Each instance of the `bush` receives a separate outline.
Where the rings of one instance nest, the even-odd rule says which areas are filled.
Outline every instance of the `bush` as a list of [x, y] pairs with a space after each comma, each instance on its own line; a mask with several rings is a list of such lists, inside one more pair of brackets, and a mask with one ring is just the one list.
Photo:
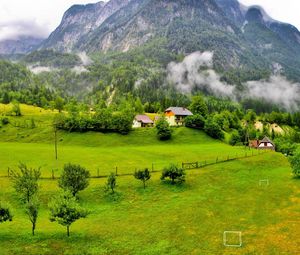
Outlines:
[[4, 125], [6, 125], [10, 123], [9, 119], [6, 117], [5, 117], [1, 119], [1, 123]]
[[198, 114], [196, 115], [189, 116], [185, 118], [185, 126], [188, 127], [192, 128], [203, 129], [205, 124], [205, 120], [203, 116]]
[[300, 149], [299, 149], [295, 152], [294, 156], [290, 157], [290, 159], [289, 160], [292, 168], [292, 172], [293, 174], [296, 178], [300, 178]]
[[213, 138], [218, 139], [224, 139], [224, 134], [220, 126], [211, 118], [208, 118], [206, 122], [204, 127], [204, 131], [210, 136]]
[[114, 190], [116, 186], [116, 175], [113, 173], [111, 173], [108, 177], [106, 184], [105, 190], [106, 192], [110, 190], [111, 190], [112, 193], [116, 192]]
[[185, 172], [183, 168], [178, 167], [174, 164], [172, 164], [168, 167], [164, 168], [162, 173], [161, 180], [165, 180], [167, 178], [171, 180], [171, 184], [175, 184], [177, 181], [177, 183], [181, 183], [185, 182]]
[[237, 130], [234, 130], [231, 135], [230, 137], [229, 144], [233, 146], [241, 143], [242, 141], [240, 140], [242, 140], [241, 136]]
[[135, 171], [134, 176], [137, 179], [142, 181], [143, 182], [143, 186], [145, 190], [146, 185], [146, 181], [148, 181], [151, 177], [150, 173], [147, 167], [146, 169], [142, 170]]
[[159, 139], [162, 140], [169, 140], [171, 138], [172, 134], [172, 132], [170, 128], [169, 124], [165, 118], [163, 117], [162, 117], [157, 121], [156, 125], [157, 133]]
[[290, 141], [286, 138], [278, 138], [274, 140], [276, 147], [276, 151], [281, 153], [287, 156], [292, 156], [296, 150], [297, 149], [297, 145], [294, 143]]
[[8, 221], [12, 221], [12, 219], [13, 217], [11, 212], [8, 206], [3, 204], [0, 201], [0, 223], [2, 223]]

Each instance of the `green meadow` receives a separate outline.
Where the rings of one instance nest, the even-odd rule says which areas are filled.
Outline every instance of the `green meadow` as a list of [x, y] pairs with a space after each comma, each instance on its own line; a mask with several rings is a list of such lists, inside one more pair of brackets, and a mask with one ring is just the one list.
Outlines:
[[[105, 178], [90, 179], [90, 186], [79, 194], [79, 203], [90, 211], [89, 216], [74, 223], [71, 227], [71, 236], [67, 238], [65, 228], [49, 221], [48, 201], [59, 191], [57, 180], [45, 179], [40, 181], [40, 195], [41, 205], [35, 237], [31, 236], [31, 225], [12, 187], [11, 181], [5, 177], [0, 177], [0, 199], [10, 203], [14, 216], [13, 221], [0, 225], [0, 254], [94, 254], [177, 254], [300, 254], [300, 181], [292, 178], [288, 159], [279, 153], [270, 152], [250, 157], [208, 166], [195, 170], [187, 171], [186, 183], [180, 186], [174, 186], [160, 181], [160, 172], [152, 173], [152, 177], [144, 191], [141, 183], [132, 176], [118, 176], [115, 196], [104, 193]], [[172, 141], [162, 142], [157, 140], [153, 129], [136, 130], [125, 136], [113, 134], [87, 133], [83, 134], [75, 133], [59, 132], [58, 139], [59, 159], [56, 163], [54, 156], [54, 140], [53, 131], [50, 125], [54, 112], [27, 113], [24, 109], [25, 116], [20, 118], [10, 117], [11, 122], [19, 121], [19, 126], [7, 125], [0, 128], [0, 175], [6, 176], [8, 167], [16, 169], [18, 162], [24, 162], [32, 167], [41, 167], [42, 177], [50, 177], [52, 168], [60, 169], [65, 162], [78, 163], [87, 168], [95, 175], [98, 168], [101, 174], [108, 174], [118, 166], [120, 173], [132, 173], [136, 168], [153, 166], [158, 169], [170, 163], [179, 163], [187, 161], [215, 161], [217, 156], [220, 159], [253, 153], [240, 147], [234, 147], [210, 138], [200, 131], [183, 128], [174, 129]], [[224, 247], [223, 242], [223, 231], [242, 231], [242, 247]], [[29, 123], [31, 118], [35, 118], [36, 128], [26, 127], [24, 121]], [[234, 243], [238, 242], [236, 236], [230, 236], [227, 242]], [[260, 184], [260, 180], [269, 179], [269, 185]]]
[[[222, 160], [239, 156], [250, 155], [252, 152], [242, 147], [233, 147], [208, 137], [204, 132], [196, 130], [184, 128], [174, 128], [171, 141], [159, 141], [156, 136], [156, 130], [153, 128], [133, 130], [129, 135], [111, 134], [105, 134], [92, 132], [84, 133], [72, 133], [61, 131], [57, 133], [58, 149], [58, 160], [55, 159], [54, 135], [54, 131], [51, 125], [55, 113], [36, 108], [36, 113], [31, 107], [22, 105], [23, 118], [10, 117], [11, 124], [4, 126], [0, 129], [0, 176], [7, 175], [7, 168], [16, 169], [19, 163], [22, 162], [34, 167], [40, 167], [44, 178], [52, 176], [52, 170], [55, 170], [55, 174], [59, 175], [60, 169], [67, 163], [78, 163], [90, 170], [92, 175], [106, 175], [117, 170], [119, 174], [131, 174], [138, 168], [148, 168], [152, 170], [160, 170], [171, 163], [181, 164], [183, 162], [189, 162], [200, 161], [210, 163], [215, 162], [217, 158]], [[31, 127], [31, 120], [34, 120], [35, 128]]]

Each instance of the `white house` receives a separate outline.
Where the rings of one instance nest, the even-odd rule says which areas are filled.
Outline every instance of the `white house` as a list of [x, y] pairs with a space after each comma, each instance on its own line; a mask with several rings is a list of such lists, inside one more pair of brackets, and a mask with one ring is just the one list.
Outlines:
[[184, 123], [184, 119], [188, 116], [194, 115], [193, 114], [193, 113], [187, 109], [183, 107], [169, 107], [169, 108], [165, 110], [165, 116], [171, 127], [172, 126], [182, 126]]
[[150, 127], [152, 127], [154, 123], [147, 115], [136, 115], [133, 122], [133, 128]]
[[259, 149], [266, 149], [275, 150], [275, 144], [267, 137], [265, 137], [261, 140], [256, 140], [250, 141], [250, 147], [253, 147]]
[[275, 145], [268, 137], [264, 137], [260, 142], [259, 140], [258, 149], [268, 149], [275, 150]]

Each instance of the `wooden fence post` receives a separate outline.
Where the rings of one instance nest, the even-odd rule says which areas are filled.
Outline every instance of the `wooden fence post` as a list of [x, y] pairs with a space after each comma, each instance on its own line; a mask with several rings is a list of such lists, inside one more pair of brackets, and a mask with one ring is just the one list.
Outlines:
[[55, 179], [54, 172], [53, 168], [52, 171], [52, 179]]
[[218, 161], [218, 156], [216, 159], [216, 164]]
[[8, 166], [8, 177], [10, 177], [10, 168]]
[[97, 176], [99, 179], [100, 174], [99, 173], [99, 167], [97, 170]]
[[118, 176], [118, 167], [116, 165], [116, 176]]

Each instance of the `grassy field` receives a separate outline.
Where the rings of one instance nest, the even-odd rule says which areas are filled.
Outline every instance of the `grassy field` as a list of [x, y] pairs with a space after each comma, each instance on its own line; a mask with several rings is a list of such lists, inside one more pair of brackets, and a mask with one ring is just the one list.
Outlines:
[[[10, 201], [14, 209], [14, 222], [2, 224], [0, 234], [0, 254], [189, 254], [299, 254], [300, 241], [299, 237], [300, 231], [300, 196], [299, 181], [291, 178], [288, 164], [285, 158], [279, 154], [271, 153], [255, 157], [226, 163], [188, 172], [186, 184], [180, 187], [174, 187], [160, 182], [158, 174], [154, 174], [145, 191], [141, 188], [141, 184], [130, 177], [120, 177], [118, 181], [116, 201], [103, 193], [104, 179], [93, 179], [88, 189], [80, 194], [80, 202], [92, 211], [88, 218], [77, 222], [71, 228], [71, 238], [66, 237], [64, 228], [48, 220], [47, 201], [58, 190], [56, 181], [45, 180], [40, 182], [42, 206], [35, 238], [31, 236], [29, 223], [20, 205], [17, 201], [10, 182], [6, 179], [0, 179], [1, 187], [0, 196]], [[222, 243], [223, 231], [242, 231], [243, 243], [242, 248], [232, 248], [224, 247]], [[270, 186], [259, 186], [259, 180], [269, 178]]]
[[[7, 168], [15, 169], [20, 161], [34, 167], [41, 167], [43, 177], [50, 177], [52, 174], [52, 169], [55, 169], [55, 175], [59, 175], [60, 170], [65, 163], [77, 163], [82, 165], [89, 169], [93, 175], [105, 175], [115, 171], [117, 166], [119, 174], [131, 173], [137, 168], [142, 168], [147, 167], [150, 169], [159, 170], [171, 163], [176, 163], [181, 164], [182, 162], [207, 161], [207, 163], [215, 161], [218, 156], [219, 161], [228, 157], [242, 156], [247, 152], [244, 148], [238, 147], [233, 147], [209, 137], [202, 131], [184, 128], [175, 128], [173, 131], [173, 138], [169, 141], [159, 141], [156, 136], [156, 130], [152, 128], [146, 129], [139, 129], [132, 131], [129, 135], [111, 134], [106, 134], [90, 132], [81, 134], [80, 133], [58, 132], [58, 160], [55, 160], [54, 139], [54, 134], [51, 123], [55, 113], [37, 108], [22, 105], [21, 107], [24, 117], [10, 117], [11, 124], [4, 126], [0, 129], [0, 176], [7, 175]], [[33, 129], [30, 125], [33, 118], [36, 126]]]
[[[48, 202], [58, 191], [57, 180], [40, 180], [41, 206], [35, 238], [31, 236], [31, 226], [8, 178], [0, 178], [0, 199], [10, 203], [14, 214], [13, 222], [0, 224], [0, 255], [23, 254], [70, 254], [74, 255], [123, 254], [175, 254], [229, 254], [300, 254], [300, 180], [293, 179], [287, 158], [277, 153], [268, 153], [210, 166], [197, 170], [188, 171], [186, 183], [181, 186], [171, 186], [160, 181], [160, 173], [153, 173], [147, 188], [143, 191], [142, 184], [130, 176], [118, 177], [117, 194], [113, 197], [102, 192], [106, 179], [91, 179], [89, 188], [79, 194], [80, 203], [92, 212], [86, 219], [80, 220], [71, 226], [71, 236], [67, 238], [64, 227], [49, 221]], [[115, 166], [119, 166], [119, 173], [132, 173], [136, 167], [151, 167], [152, 162], [157, 169], [172, 162], [179, 163], [183, 161], [208, 160], [215, 161], [216, 157], [223, 158], [250, 153], [243, 148], [233, 147], [210, 138], [200, 131], [183, 128], [174, 129], [173, 140], [166, 142], [157, 141], [154, 129], [135, 130], [127, 136], [114, 134], [87, 133], [83, 134], [59, 132], [59, 159], [57, 163], [54, 159], [53, 130], [50, 126], [54, 113], [22, 105], [24, 116], [20, 118], [10, 117], [11, 122], [18, 125], [3, 126], [0, 130], [0, 175], [6, 175], [8, 167], [15, 168], [20, 160], [33, 167], [41, 166], [43, 176], [50, 177], [52, 168], [59, 168], [66, 162], [79, 163], [95, 174], [98, 168], [102, 175], [114, 170]], [[241, 248], [227, 247], [223, 245], [223, 231], [241, 231], [243, 244]], [[259, 180], [269, 179], [269, 186], [259, 186]], [[33, 117], [37, 126], [31, 129], [30, 124]]]

